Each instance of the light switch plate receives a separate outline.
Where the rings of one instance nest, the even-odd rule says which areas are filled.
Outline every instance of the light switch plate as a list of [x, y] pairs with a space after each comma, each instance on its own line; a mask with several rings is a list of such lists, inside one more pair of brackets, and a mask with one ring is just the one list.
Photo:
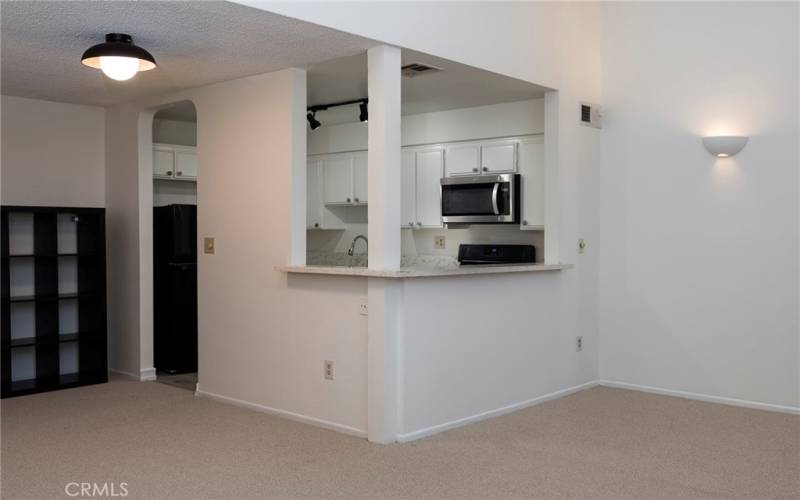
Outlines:
[[204, 253], [207, 254], [215, 254], [215, 238], [211, 237], [205, 237], [204, 240]]

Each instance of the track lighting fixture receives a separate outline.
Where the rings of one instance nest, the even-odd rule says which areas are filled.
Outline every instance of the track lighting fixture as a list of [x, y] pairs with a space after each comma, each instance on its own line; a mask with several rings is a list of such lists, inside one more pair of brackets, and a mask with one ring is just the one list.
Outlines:
[[316, 119], [316, 113], [319, 111], [323, 111], [335, 107], [359, 104], [359, 120], [362, 122], [368, 122], [368, 101], [367, 97], [362, 99], [359, 99], [327, 104], [314, 105], [307, 108], [307, 118], [311, 130], [314, 130], [318, 128], [322, 125], [320, 121]]
[[135, 45], [130, 35], [119, 33], [110, 33], [105, 36], [106, 42], [95, 45], [86, 50], [80, 60], [83, 64], [92, 68], [99, 69], [110, 78], [120, 81], [129, 80], [140, 71], [147, 71], [155, 68], [156, 64], [152, 55], [144, 49]]
[[316, 115], [316, 111], [312, 111], [307, 114], [307, 119], [309, 123], [311, 130], [315, 130], [321, 126], [321, 122], [318, 121], [315, 116]]

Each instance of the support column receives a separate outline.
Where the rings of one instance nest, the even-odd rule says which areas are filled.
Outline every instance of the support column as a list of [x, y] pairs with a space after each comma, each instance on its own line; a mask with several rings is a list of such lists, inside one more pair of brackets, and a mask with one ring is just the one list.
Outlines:
[[[396, 269], [400, 267], [401, 245], [400, 221], [401, 105], [401, 52], [398, 47], [380, 46], [368, 50], [368, 109], [369, 113], [368, 132], [368, 252], [370, 269]], [[368, 389], [367, 412], [368, 440], [378, 443], [395, 442], [399, 431], [399, 350], [402, 285], [399, 280], [368, 278], [368, 299], [369, 309], [368, 326], [367, 381]]]
[[368, 109], [369, 113], [368, 132], [368, 252], [370, 269], [396, 269], [400, 267], [401, 242], [400, 200], [401, 126], [401, 52], [398, 47], [378, 46], [368, 50]]
[[290, 198], [291, 202], [290, 219], [290, 265], [306, 265], [306, 257], [307, 163], [307, 136], [306, 125], [307, 77], [306, 70], [293, 68], [289, 70], [288, 76], [291, 80], [291, 100], [288, 118], [291, 124], [291, 188]]

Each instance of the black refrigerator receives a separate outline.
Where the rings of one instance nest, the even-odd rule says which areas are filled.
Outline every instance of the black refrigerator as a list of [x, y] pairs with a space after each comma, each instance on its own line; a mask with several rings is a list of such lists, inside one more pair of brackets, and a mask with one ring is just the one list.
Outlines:
[[188, 373], [197, 371], [197, 212], [195, 205], [176, 204], [154, 208], [154, 362], [156, 370], [171, 373]]

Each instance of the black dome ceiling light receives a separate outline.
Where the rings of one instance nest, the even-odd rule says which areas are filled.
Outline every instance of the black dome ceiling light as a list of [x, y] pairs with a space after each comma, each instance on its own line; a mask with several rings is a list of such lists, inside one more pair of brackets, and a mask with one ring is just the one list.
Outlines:
[[83, 64], [92, 68], [99, 69], [110, 78], [120, 81], [128, 80], [140, 71], [147, 71], [156, 68], [155, 59], [148, 51], [134, 44], [131, 35], [119, 33], [110, 33], [105, 36], [106, 42], [91, 47], [85, 51], [81, 59]]
[[355, 104], [359, 104], [359, 120], [362, 122], [368, 122], [368, 98], [357, 99], [327, 104], [318, 104], [307, 107], [307, 118], [311, 131], [319, 128], [322, 124], [316, 117], [316, 113], [320, 111], [325, 111], [335, 107], [346, 106]]

